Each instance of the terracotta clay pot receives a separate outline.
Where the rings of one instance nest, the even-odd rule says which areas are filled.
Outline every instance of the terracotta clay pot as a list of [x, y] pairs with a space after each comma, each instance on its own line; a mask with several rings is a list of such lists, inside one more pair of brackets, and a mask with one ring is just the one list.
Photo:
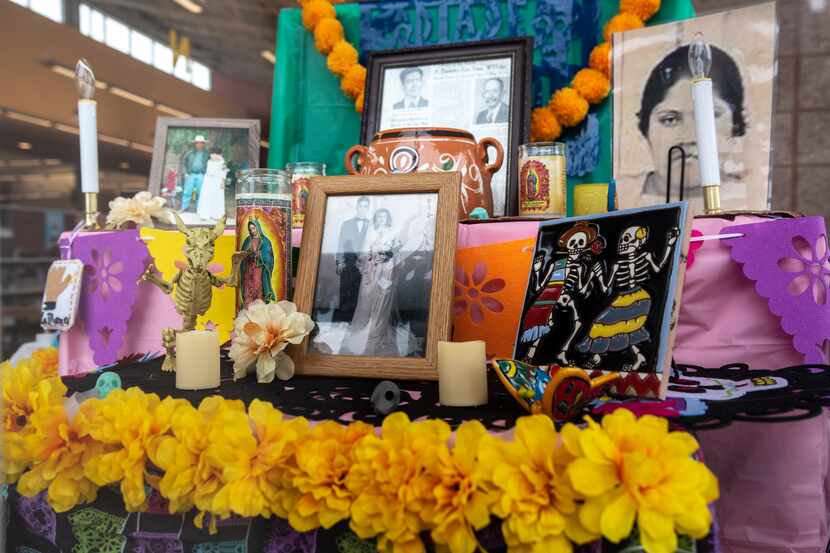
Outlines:
[[[492, 175], [500, 169], [504, 159], [503, 146], [495, 138], [484, 138], [477, 142], [471, 133], [460, 129], [426, 127], [385, 130], [378, 132], [369, 146], [355, 145], [347, 151], [344, 162], [348, 174], [375, 175], [421, 172], [459, 172], [462, 178], [459, 214], [460, 218], [467, 218], [476, 207], [484, 208], [489, 216], [493, 216], [493, 202], [491, 184]], [[496, 154], [495, 163], [488, 164], [487, 147], [494, 147]]]

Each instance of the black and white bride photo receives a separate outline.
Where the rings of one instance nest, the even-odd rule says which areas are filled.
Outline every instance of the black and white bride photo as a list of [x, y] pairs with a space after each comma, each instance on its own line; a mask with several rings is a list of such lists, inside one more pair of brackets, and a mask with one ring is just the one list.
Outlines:
[[431, 284], [435, 233], [436, 194], [389, 194], [372, 196], [338, 196], [328, 198], [313, 315], [319, 326], [310, 343], [310, 349], [319, 353], [380, 357], [420, 357], [424, 355]]

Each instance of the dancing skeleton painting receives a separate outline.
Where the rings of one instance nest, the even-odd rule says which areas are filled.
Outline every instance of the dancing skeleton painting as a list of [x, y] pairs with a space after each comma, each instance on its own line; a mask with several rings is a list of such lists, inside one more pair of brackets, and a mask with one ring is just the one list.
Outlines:
[[687, 233], [685, 202], [652, 208], [622, 211], [578, 221], [560, 220], [541, 223], [529, 277], [525, 303], [516, 343], [515, 358], [536, 365], [578, 366], [590, 370], [653, 373], [663, 372], [672, 330], [669, 322], [683, 268], [681, 264], [682, 237]]

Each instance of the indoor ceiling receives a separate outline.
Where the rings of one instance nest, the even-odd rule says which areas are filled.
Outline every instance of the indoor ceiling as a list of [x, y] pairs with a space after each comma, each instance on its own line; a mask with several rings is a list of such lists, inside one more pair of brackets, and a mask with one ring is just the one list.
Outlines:
[[262, 57], [261, 51], [274, 51], [277, 15], [280, 8], [297, 6], [296, 0], [190, 0], [202, 7], [201, 13], [191, 13], [173, 0], [82, 0], [86, 3], [163, 43], [167, 43], [170, 29], [176, 30], [178, 36], [189, 38], [191, 45], [191, 57], [220, 73], [260, 84], [270, 85], [273, 73], [273, 65]]

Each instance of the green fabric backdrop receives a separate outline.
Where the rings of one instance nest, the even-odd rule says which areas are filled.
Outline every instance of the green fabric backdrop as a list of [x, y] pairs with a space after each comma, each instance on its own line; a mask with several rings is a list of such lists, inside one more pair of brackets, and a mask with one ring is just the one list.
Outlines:
[[[360, 119], [352, 104], [340, 90], [339, 79], [328, 71], [324, 57], [315, 49], [312, 35], [302, 26], [300, 8], [281, 9], [278, 21], [276, 52], [277, 61], [274, 74], [268, 166], [272, 168], [283, 168], [287, 162], [304, 161], [320, 161], [327, 164], [327, 174], [344, 174], [343, 158], [347, 149], [359, 141]], [[572, 182], [608, 182], [611, 178], [611, 144], [612, 131], [611, 98], [595, 109], [599, 118], [601, 139], [599, 164], [591, 173], [582, 177], [568, 179]], [[691, 0], [663, 0], [661, 11], [648, 23], [655, 24], [694, 17], [694, 11]], [[360, 8], [357, 3], [336, 5], [337, 14], [346, 31], [346, 38], [356, 46], [360, 41]], [[618, 10], [619, 0], [599, 0], [601, 25], [597, 30], [597, 37], [601, 40], [601, 28]], [[532, 14], [536, 3], [529, 0], [526, 7]], [[533, 35], [532, 30], [528, 29], [527, 35]]]

